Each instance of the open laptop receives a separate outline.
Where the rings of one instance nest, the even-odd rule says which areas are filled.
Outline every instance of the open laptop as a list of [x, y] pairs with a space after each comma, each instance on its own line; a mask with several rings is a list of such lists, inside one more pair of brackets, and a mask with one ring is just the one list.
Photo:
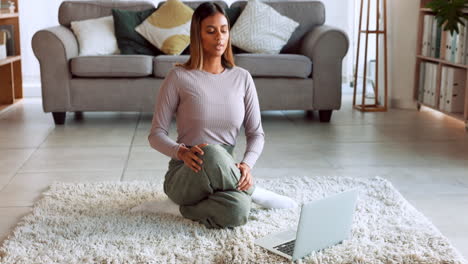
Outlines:
[[359, 189], [354, 189], [327, 197], [323, 199], [307, 203], [302, 205], [299, 223], [297, 231], [293, 229], [279, 233], [269, 235], [265, 237], [254, 240], [256, 244], [272, 252], [294, 261], [303, 257], [311, 253], [340, 243], [349, 237], [351, 229]]

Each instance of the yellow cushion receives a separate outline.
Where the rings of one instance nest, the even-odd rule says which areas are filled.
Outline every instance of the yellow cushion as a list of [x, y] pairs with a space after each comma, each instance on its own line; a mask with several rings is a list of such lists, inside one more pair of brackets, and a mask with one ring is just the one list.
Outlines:
[[193, 13], [193, 9], [183, 3], [179, 0], [168, 0], [141, 24], [135, 28], [135, 30], [165, 54], [174, 55], [180, 55], [183, 51], [190, 43], [190, 26]]

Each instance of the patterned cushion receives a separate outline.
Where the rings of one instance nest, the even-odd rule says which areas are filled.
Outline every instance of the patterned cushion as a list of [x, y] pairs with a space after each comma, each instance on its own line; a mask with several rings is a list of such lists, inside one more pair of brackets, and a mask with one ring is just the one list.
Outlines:
[[258, 0], [249, 0], [243, 11], [238, 18], [231, 31], [232, 45], [236, 46], [249, 52], [256, 53], [279, 54], [281, 49], [287, 42], [296, 28], [299, 26], [299, 23], [279, 13], [274, 9], [268, 5]]
[[163, 53], [139, 34], [135, 31], [135, 27], [142, 23], [146, 18], [156, 11], [155, 7], [150, 9], [139, 11], [128, 10], [112, 9], [112, 13], [114, 20], [115, 34], [119, 48], [122, 54], [140, 54], [156, 56]]
[[190, 42], [190, 29], [191, 19], [194, 11], [188, 6], [184, 4], [179, 0], [168, 0], [141, 24], [134, 29], [160, 50], [166, 54], [175, 55], [181, 54]]

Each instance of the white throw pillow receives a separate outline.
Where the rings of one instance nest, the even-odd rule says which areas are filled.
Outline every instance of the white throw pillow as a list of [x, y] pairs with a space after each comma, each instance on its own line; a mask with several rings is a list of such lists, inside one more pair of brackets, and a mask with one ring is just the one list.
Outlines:
[[249, 0], [230, 32], [232, 45], [236, 46], [246, 51], [254, 53], [279, 54], [280, 50], [288, 41], [294, 31], [299, 25], [299, 23], [279, 13], [272, 7], [258, 0]]
[[115, 36], [113, 16], [110, 16], [98, 18], [71, 22], [71, 28], [78, 39], [79, 49], [79, 56], [99, 55], [120, 54]]

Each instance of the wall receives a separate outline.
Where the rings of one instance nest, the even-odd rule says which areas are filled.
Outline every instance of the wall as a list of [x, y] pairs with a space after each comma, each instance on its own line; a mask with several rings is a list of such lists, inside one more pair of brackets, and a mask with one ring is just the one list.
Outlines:
[[24, 97], [37, 96], [41, 96], [40, 85], [40, 79], [39, 64], [33, 53], [31, 45], [31, 40], [34, 33], [44, 28], [58, 25], [57, 10], [62, 0], [49, 0], [45, 1], [29, 0], [19, 0], [20, 16], [20, 33], [21, 41], [22, 63]]
[[[387, 29], [388, 83], [388, 105], [390, 108], [409, 109], [416, 109], [416, 103], [413, 99], [414, 75], [416, 56], [417, 26], [419, 12], [419, 0], [407, 1], [409, 0], [387, 0]], [[349, 30], [354, 32], [353, 39], [354, 45], [353, 49], [356, 49], [357, 43], [357, 34], [359, 15], [359, 10], [360, 0], [355, 0], [354, 17], [354, 29]], [[372, 59], [375, 55], [375, 39], [370, 38], [369, 45], [369, 53]], [[384, 43], [383, 38], [379, 41], [379, 47], [381, 63], [383, 63], [383, 53]], [[384, 88], [384, 76], [382, 71], [379, 77], [379, 89]], [[375, 17], [370, 19], [370, 25], [369, 29], [374, 29]], [[356, 51], [352, 49], [353, 68], [355, 63]], [[362, 34], [361, 39], [361, 47], [364, 47], [363, 42], [364, 38]], [[383, 69], [383, 64], [380, 64], [379, 71]], [[383, 96], [383, 91], [380, 89], [379, 94]], [[362, 71], [362, 62], [359, 67]], [[363, 54], [361, 49], [361, 62]], [[374, 8], [371, 4], [371, 10]], [[374, 14], [375, 10], [370, 13]], [[371, 1], [375, 4], [375, 0]], [[362, 22], [365, 23], [365, 18]], [[364, 23], [362, 26], [364, 30]]]
[[391, 108], [412, 109], [416, 109], [416, 104], [413, 99], [413, 93], [416, 57], [417, 25], [418, 20], [419, 0], [407, 1], [409, 0], [394, 0], [388, 1], [389, 23], [389, 33], [388, 37], [389, 47], [389, 83], [390, 91], [389, 96]]

